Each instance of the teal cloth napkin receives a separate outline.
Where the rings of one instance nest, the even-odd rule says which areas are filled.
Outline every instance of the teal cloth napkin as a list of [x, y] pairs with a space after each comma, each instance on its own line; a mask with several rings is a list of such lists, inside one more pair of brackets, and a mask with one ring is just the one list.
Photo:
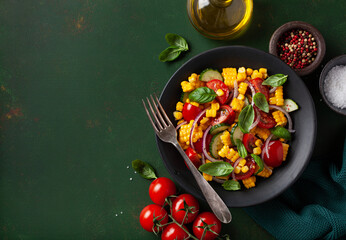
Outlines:
[[297, 182], [291, 187], [278, 197], [265, 203], [256, 206], [245, 208], [245, 210], [255, 221], [273, 235], [276, 239], [287, 239], [292, 240], [297, 239], [301, 240], [318, 239], [346, 239], [346, 141], [345, 141], [342, 159], [331, 157], [311, 160], [307, 168]]

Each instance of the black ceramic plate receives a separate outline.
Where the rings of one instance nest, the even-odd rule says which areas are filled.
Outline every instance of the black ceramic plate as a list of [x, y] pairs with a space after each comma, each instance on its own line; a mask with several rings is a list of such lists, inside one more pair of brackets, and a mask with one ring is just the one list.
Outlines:
[[[289, 76], [284, 88], [284, 97], [294, 99], [298, 104], [300, 109], [291, 114], [293, 121], [293, 127], [296, 131], [291, 142], [287, 160], [279, 167], [273, 170], [273, 174], [270, 178], [264, 179], [257, 177], [256, 187], [249, 189], [243, 189], [239, 191], [227, 191], [223, 189], [221, 185], [211, 181], [213, 187], [229, 207], [242, 207], [255, 205], [266, 201], [278, 195], [297, 180], [307, 165], [311, 156], [314, 146], [316, 134], [316, 118], [315, 107], [310, 94], [304, 83], [292, 69], [278, 58], [272, 55], [256, 49], [243, 46], [229, 46], [214, 49], [204, 52], [194, 57], [180, 67], [171, 78], [166, 85], [160, 97], [161, 103], [173, 122], [175, 122], [172, 114], [175, 110], [175, 106], [180, 97], [182, 92], [180, 83], [188, 78], [192, 73], [199, 73], [207, 68], [213, 68], [221, 70], [225, 67], [248, 67], [254, 69], [258, 69], [264, 67], [268, 69], [268, 75], [279, 73], [286, 74]], [[202, 194], [192, 175], [184, 164], [183, 159], [173, 145], [162, 142], [157, 137], [157, 144], [162, 158], [167, 169], [175, 181], [186, 191], [201, 199], [205, 199]]]

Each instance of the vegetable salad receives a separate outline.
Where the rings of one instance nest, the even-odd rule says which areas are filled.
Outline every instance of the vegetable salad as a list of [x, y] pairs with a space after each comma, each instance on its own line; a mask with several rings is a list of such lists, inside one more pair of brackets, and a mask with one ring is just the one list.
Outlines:
[[226, 190], [239, 190], [243, 186], [248, 189], [255, 186], [257, 177], [267, 178], [272, 175], [274, 168], [279, 167], [287, 157], [291, 135], [294, 131], [292, 127], [292, 121], [289, 113], [298, 109], [298, 105], [292, 99], [283, 99], [283, 86], [289, 76], [282, 74], [277, 74], [269, 76], [266, 67], [255, 70], [243, 67], [237, 68], [227, 67], [220, 71], [209, 68], [198, 74], [194, 73], [185, 81], [181, 81], [182, 95], [180, 100], [176, 105], [176, 110], [173, 114], [177, 121], [178, 141], [181, 146], [194, 165], [200, 170], [207, 181], [215, 181], [221, 183]]

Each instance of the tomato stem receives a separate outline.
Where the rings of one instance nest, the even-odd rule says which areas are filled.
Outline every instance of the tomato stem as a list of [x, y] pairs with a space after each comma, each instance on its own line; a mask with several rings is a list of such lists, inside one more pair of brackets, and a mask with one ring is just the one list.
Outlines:
[[[168, 217], [176, 224], [182, 228], [180, 229], [183, 229], [185, 233], [186, 233], [190, 236], [189, 237], [195, 240], [200, 240], [194, 236], [190, 233], [183, 227], [183, 223], [180, 224], [180, 223], [175, 220], [172, 216], [173, 215], [168, 214]], [[187, 211], [186, 214], [187, 216]], [[184, 218], [185, 220], [185, 217]]]

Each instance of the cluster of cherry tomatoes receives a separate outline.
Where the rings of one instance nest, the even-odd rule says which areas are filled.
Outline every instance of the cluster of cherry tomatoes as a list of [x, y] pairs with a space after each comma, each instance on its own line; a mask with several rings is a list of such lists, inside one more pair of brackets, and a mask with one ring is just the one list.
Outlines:
[[[140, 225], [146, 230], [150, 232], [158, 233], [162, 231], [161, 236], [161, 240], [172, 240], [195, 239], [212, 240], [219, 236], [221, 229], [221, 223], [212, 212], [204, 212], [200, 213], [200, 209], [199, 204], [195, 197], [189, 194], [181, 194], [177, 196], [177, 192], [176, 187], [172, 180], [164, 177], [161, 177], [154, 180], [149, 187], [149, 195], [153, 203], [143, 208], [140, 214]], [[193, 235], [189, 232], [192, 231]]]

